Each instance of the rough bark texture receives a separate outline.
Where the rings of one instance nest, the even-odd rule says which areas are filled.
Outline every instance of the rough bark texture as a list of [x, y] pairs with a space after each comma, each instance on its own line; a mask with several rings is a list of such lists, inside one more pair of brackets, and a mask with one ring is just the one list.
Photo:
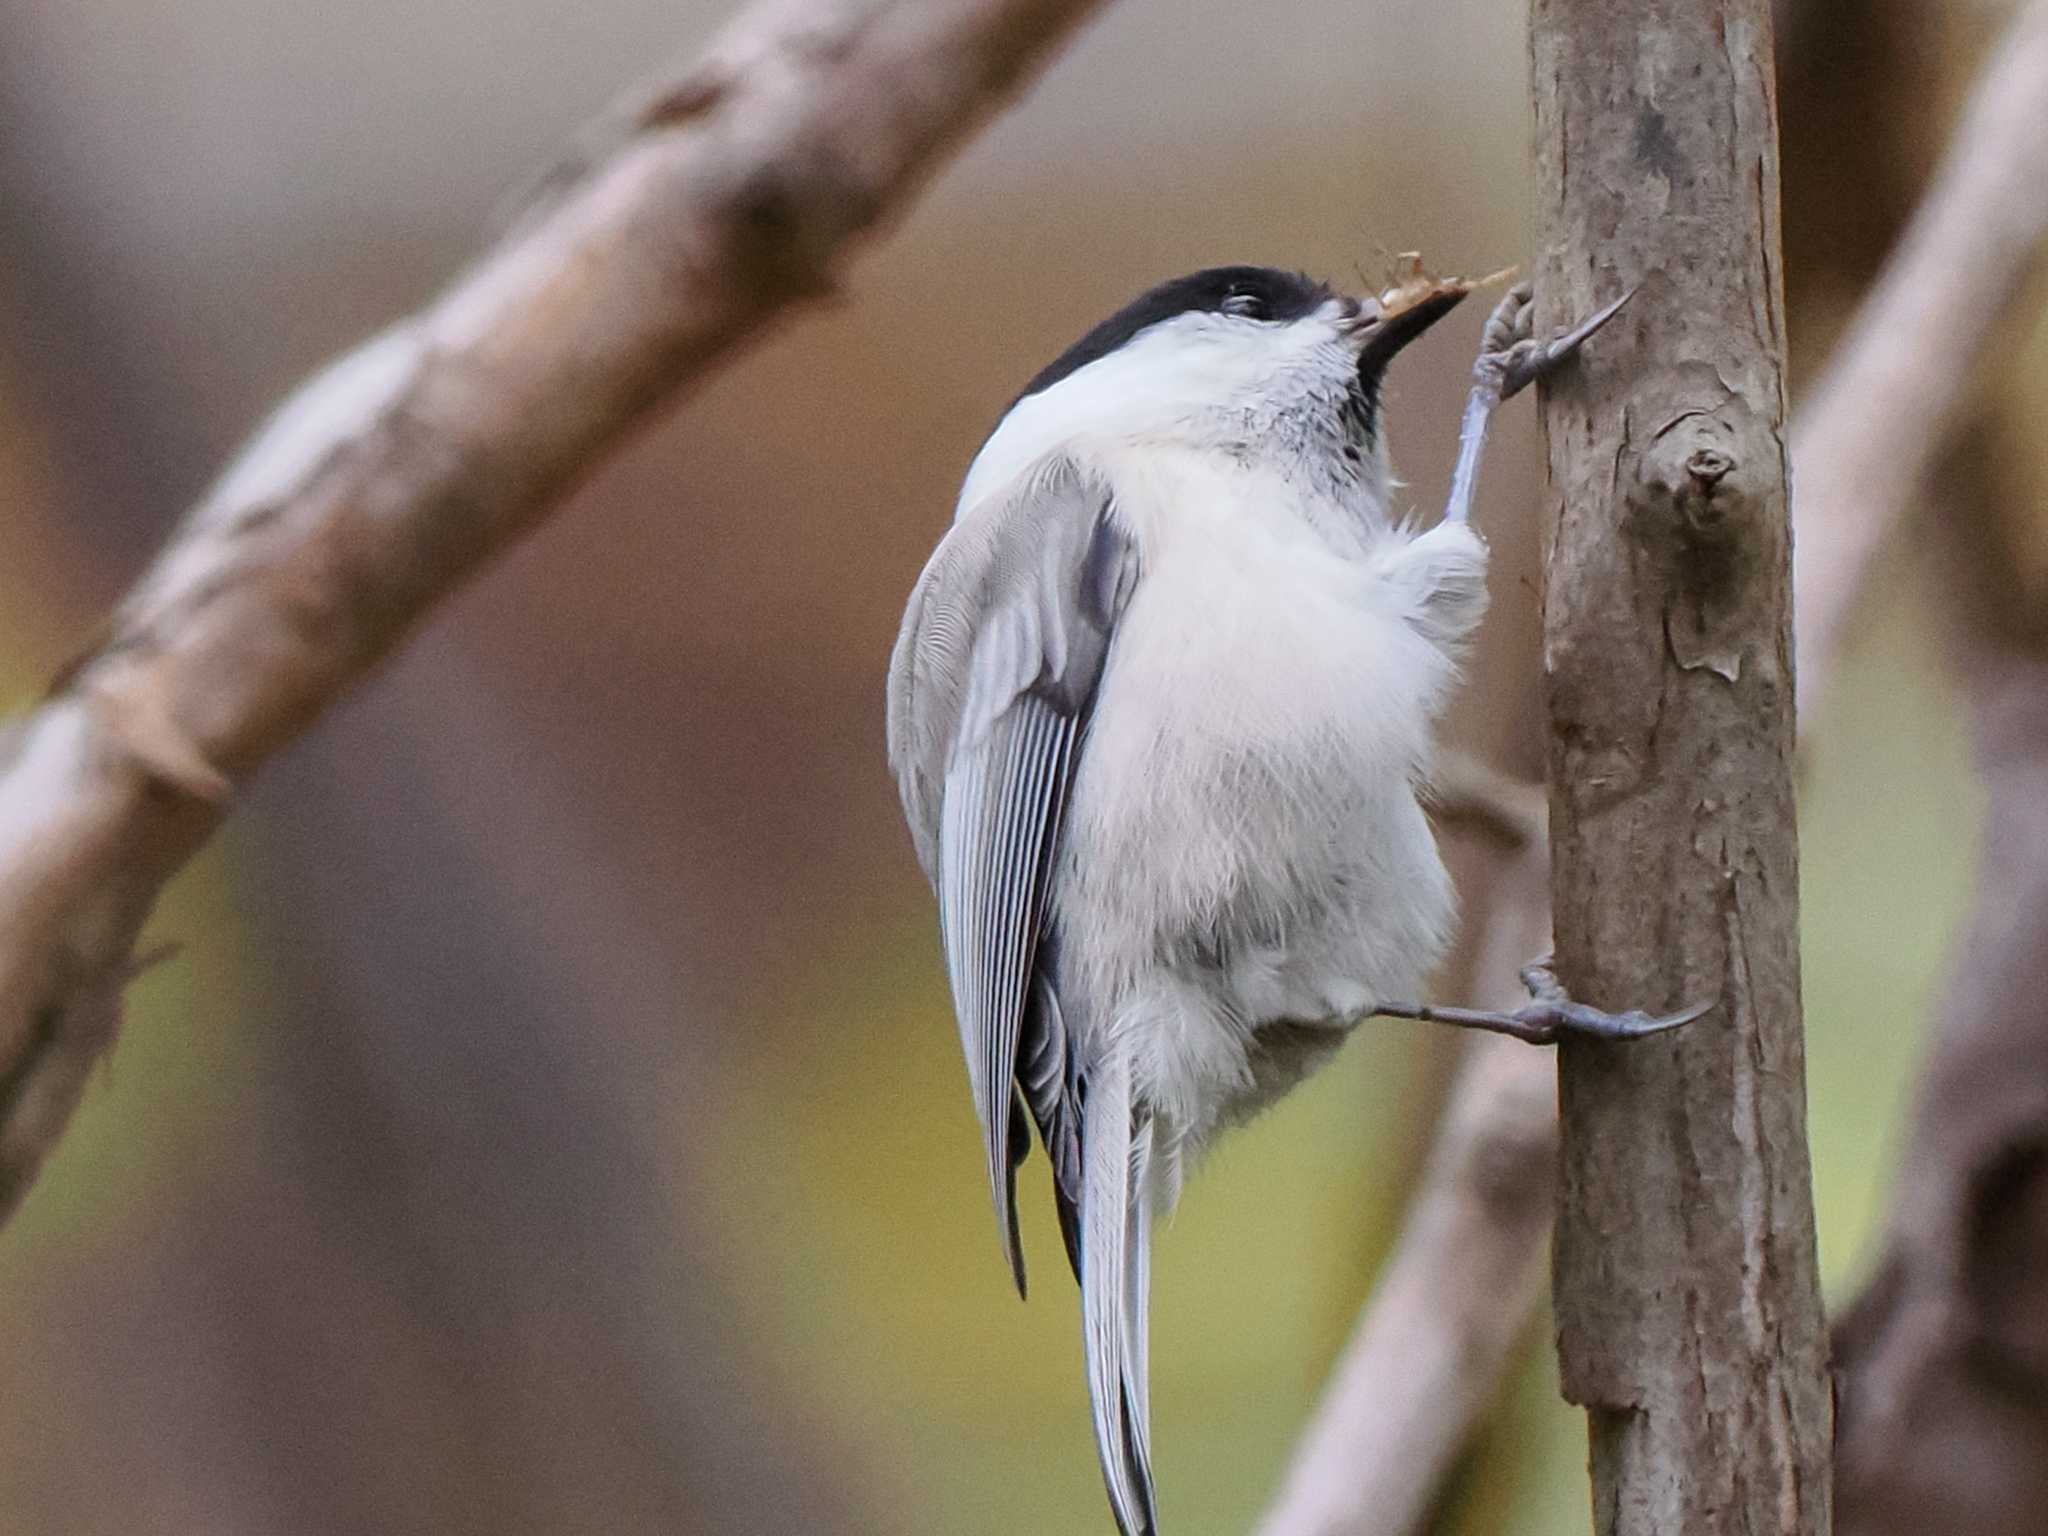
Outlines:
[[1718, 997], [1708, 1016], [1669, 1037], [1625, 1045], [1567, 1042], [1560, 1052], [1563, 1172], [1554, 1274], [1564, 1391], [1589, 1411], [1595, 1522], [1599, 1533], [1825, 1533], [1829, 1528], [1831, 1411], [1805, 1133], [1793, 799], [1793, 691], [1775, 112], [1770, 8], [1760, 0], [1537, 0], [1531, 32], [1537, 130], [1541, 324], [1554, 326], [1640, 283], [1631, 308], [1544, 397], [1555, 510], [1544, 609], [1557, 951], [1561, 978], [1577, 996], [1601, 1006], [1667, 1008]]
[[708, 370], [792, 303], [827, 293], [850, 244], [897, 212], [945, 150], [1026, 79], [1096, 0], [856, 0], [766, 7], [742, 15], [693, 68], [636, 97], [540, 190], [511, 232], [432, 306], [339, 362], [289, 401], [194, 512], [114, 618], [105, 642], [74, 666], [35, 713], [0, 733], [0, 1220], [14, 1208], [61, 1131], [113, 1029], [134, 938], [162, 885], [220, 823], [234, 789], [383, 657], [473, 571], [516, 539], [647, 412]]

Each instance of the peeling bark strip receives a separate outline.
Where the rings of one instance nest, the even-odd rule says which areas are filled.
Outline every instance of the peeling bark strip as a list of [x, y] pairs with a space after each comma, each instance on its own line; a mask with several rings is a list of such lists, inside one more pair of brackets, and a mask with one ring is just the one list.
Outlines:
[[711, 370], [791, 304], [829, 291], [849, 247], [901, 209], [948, 149], [1026, 80], [1099, 0], [773, 0], [740, 16], [692, 69], [616, 111], [592, 146], [551, 177], [514, 227], [436, 303], [334, 365], [290, 399], [191, 515], [114, 618], [107, 640], [65, 674], [41, 709], [0, 732], [0, 1221], [13, 1210], [64, 1126], [112, 1030], [131, 945], [161, 886], [218, 826], [234, 788], [364, 675], [479, 566], [514, 542], [649, 411]]
[[1600, 1007], [1668, 1009], [1719, 996], [1720, 1007], [1671, 1037], [1618, 1046], [1568, 1040], [1559, 1058], [1565, 1151], [1554, 1274], [1565, 1395], [1589, 1409], [1596, 1530], [1606, 1536], [1827, 1533], [1831, 1418], [1805, 1131], [1792, 778], [1793, 705], [1775, 106], [1769, 0], [1535, 0], [1531, 37], [1544, 263], [1536, 289], [1552, 327], [1641, 284], [1617, 324], [1544, 394], [1553, 502], [1544, 619], [1559, 973], [1575, 994]]

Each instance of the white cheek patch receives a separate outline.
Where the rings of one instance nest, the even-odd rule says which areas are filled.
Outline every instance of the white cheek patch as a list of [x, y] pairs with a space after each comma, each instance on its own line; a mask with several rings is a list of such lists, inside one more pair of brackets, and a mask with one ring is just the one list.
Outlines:
[[1354, 364], [1334, 325], [1335, 306], [1303, 320], [1280, 325], [1205, 312], [1186, 314], [1150, 327], [1113, 353], [1094, 360], [1039, 393], [1020, 400], [983, 447], [968, 474], [959, 505], [966, 509], [1049, 453], [1092, 444], [1200, 437], [1207, 423], [1281, 422], [1298, 413], [1332, 409], [1348, 389]]

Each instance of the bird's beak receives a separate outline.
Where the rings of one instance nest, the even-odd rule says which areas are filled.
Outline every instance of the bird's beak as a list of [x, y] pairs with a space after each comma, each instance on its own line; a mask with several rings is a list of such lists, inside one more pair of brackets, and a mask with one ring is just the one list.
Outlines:
[[1359, 347], [1358, 371], [1366, 378], [1376, 378], [1390, 362], [1394, 355], [1462, 301], [1475, 285], [1460, 279], [1431, 279], [1421, 274], [1418, 264], [1412, 277], [1358, 303], [1357, 312], [1343, 323]]

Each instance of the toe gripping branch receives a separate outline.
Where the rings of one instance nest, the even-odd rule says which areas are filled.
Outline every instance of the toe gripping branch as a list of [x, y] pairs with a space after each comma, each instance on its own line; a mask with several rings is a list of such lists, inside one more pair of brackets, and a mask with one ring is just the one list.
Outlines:
[[1533, 286], [1525, 281], [1515, 284], [1493, 310], [1486, 323], [1461, 426], [1459, 455], [1445, 514], [1446, 521], [1465, 522], [1470, 517], [1486, 435], [1494, 409], [1571, 358], [1585, 342], [1609, 322], [1637, 292], [1632, 288], [1579, 324], [1544, 342], [1533, 337]]
[[1566, 1036], [1614, 1041], [1632, 1040], [1660, 1033], [1694, 1021], [1714, 1007], [1718, 999], [1702, 1002], [1668, 1015], [1651, 1015], [1637, 1009], [1616, 1015], [1572, 1000], [1559, 983], [1547, 957], [1523, 969], [1521, 978], [1533, 1001], [1522, 1009], [1506, 1012], [1403, 1003], [1382, 1004], [1373, 1011], [1378, 1015], [1447, 1024], [1505, 1034], [1532, 1044], [1551, 1044]]

